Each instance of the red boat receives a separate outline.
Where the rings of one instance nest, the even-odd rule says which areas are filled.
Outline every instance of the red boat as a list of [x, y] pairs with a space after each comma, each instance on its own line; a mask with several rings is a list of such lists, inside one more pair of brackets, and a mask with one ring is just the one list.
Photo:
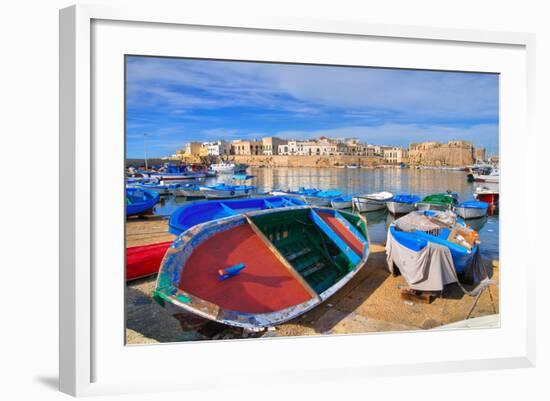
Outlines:
[[129, 281], [150, 276], [158, 273], [159, 268], [166, 251], [172, 243], [172, 241], [165, 242], [141, 246], [129, 247], [126, 250], [126, 280]]

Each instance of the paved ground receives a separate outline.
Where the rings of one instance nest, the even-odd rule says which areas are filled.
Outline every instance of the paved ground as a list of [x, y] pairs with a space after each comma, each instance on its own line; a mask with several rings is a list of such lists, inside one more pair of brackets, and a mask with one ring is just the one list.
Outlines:
[[[492, 284], [477, 297], [466, 296], [457, 285], [448, 285], [441, 297], [428, 304], [405, 301], [400, 298], [400, 291], [406, 284], [402, 276], [393, 277], [386, 268], [384, 244], [372, 244], [367, 265], [343, 288], [325, 303], [296, 319], [263, 333], [247, 333], [198, 318], [190, 314], [182, 315], [179, 321], [167, 314], [165, 310], [152, 301], [150, 296], [155, 284], [154, 277], [131, 282], [127, 286], [127, 344], [134, 344], [212, 339], [229, 339], [249, 337], [263, 337], [317, 335], [429, 329], [470, 318], [499, 314], [499, 261], [487, 261], [492, 267]], [[167, 241], [175, 237], [167, 232], [167, 221], [158, 217], [131, 220], [127, 221], [127, 247]]]

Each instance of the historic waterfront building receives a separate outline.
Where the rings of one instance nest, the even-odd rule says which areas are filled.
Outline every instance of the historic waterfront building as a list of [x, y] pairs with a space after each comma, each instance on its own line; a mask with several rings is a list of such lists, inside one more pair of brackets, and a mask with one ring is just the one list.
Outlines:
[[235, 155], [263, 155], [263, 151], [264, 149], [262, 141], [254, 140], [236, 140], [232, 142], [231, 147], [232, 151], [230, 152]]
[[471, 142], [459, 140], [450, 141], [446, 144], [439, 143], [434, 141], [410, 144], [408, 155], [409, 163], [413, 165], [442, 166], [466, 166], [474, 163], [474, 148]]
[[221, 141], [207, 142], [203, 143], [203, 147], [205, 147], [208, 155], [217, 156], [227, 156], [231, 154], [231, 145], [228, 141], [219, 140]]
[[264, 137], [263, 139], [262, 137], [263, 153], [265, 155], [278, 155], [279, 153], [279, 147], [288, 143], [288, 141], [275, 137]]
[[407, 150], [403, 148], [399, 147], [382, 147], [381, 151], [384, 163], [389, 164], [399, 164], [407, 162]]

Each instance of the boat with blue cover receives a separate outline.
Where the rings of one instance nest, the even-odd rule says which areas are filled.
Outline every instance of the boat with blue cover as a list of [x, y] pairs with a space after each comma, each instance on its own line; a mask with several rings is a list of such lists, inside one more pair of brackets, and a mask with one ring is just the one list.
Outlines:
[[474, 200], [470, 200], [458, 204], [455, 208], [455, 212], [461, 217], [465, 219], [471, 219], [478, 218], [482, 217], [486, 215], [488, 210], [489, 204], [485, 202]]
[[409, 194], [399, 194], [394, 196], [385, 203], [390, 213], [395, 214], [405, 214], [415, 210], [416, 203], [420, 202], [421, 198], [417, 195]]
[[280, 196], [297, 197], [305, 202], [310, 205], [319, 206], [329, 206], [332, 199], [340, 196], [343, 194], [338, 190], [322, 190], [315, 188], [307, 188], [301, 187], [296, 191], [287, 191], [275, 190], [270, 192], [270, 194], [276, 196]]
[[254, 194], [256, 190], [256, 186], [240, 185], [228, 185], [224, 183], [218, 183], [218, 184], [207, 186], [200, 186], [200, 190], [204, 196], [208, 199], [228, 199], [233, 198], [246, 197], [250, 196]]
[[352, 208], [352, 201], [353, 195], [344, 195], [338, 197], [332, 198], [330, 202], [331, 206], [335, 209], [345, 209]]
[[126, 188], [126, 216], [131, 216], [144, 214], [150, 211], [158, 202], [160, 198], [159, 194], [156, 192], [139, 188]]
[[389, 228], [389, 233], [393, 239], [403, 246], [415, 252], [419, 252], [425, 248], [430, 242], [434, 244], [443, 246], [449, 249], [456, 272], [460, 274], [472, 263], [474, 257], [478, 251], [479, 241], [477, 232], [468, 226], [450, 210], [444, 211], [425, 210], [423, 211], [414, 211], [394, 221]]
[[175, 317], [186, 311], [219, 323], [252, 330], [275, 326], [295, 318], [318, 306], [340, 290], [365, 266], [369, 253], [369, 245], [366, 220], [363, 216], [333, 209], [307, 206], [297, 206], [255, 211], [206, 222], [183, 232], [168, 249], [160, 267], [153, 299]]
[[170, 217], [168, 231], [174, 235], [178, 235], [194, 226], [205, 222], [237, 215], [252, 211], [295, 206], [302, 206], [306, 204], [299, 199], [287, 197], [263, 197], [218, 201], [198, 201], [181, 207], [174, 211]]

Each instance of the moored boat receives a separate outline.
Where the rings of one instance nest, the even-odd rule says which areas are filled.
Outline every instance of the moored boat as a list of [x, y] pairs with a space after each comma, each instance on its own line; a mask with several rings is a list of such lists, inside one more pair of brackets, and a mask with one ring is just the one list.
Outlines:
[[252, 195], [255, 193], [256, 187], [254, 186], [240, 185], [229, 185], [222, 183], [217, 183], [219, 184], [208, 186], [200, 186], [200, 190], [204, 196], [208, 199], [227, 199], [232, 198], [247, 197]]
[[168, 250], [161, 265], [153, 299], [174, 315], [186, 311], [223, 324], [255, 330], [277, 325], [297, 317], [325, 301], [345, 285], [365, 264], [369, 255], [366, 222], [362, 216], [327, 208], [298, 206], [287, 208], [258, 211], [201, 224], [181, 234]]
[[242, 164], [229, 162], [221, 162], [223, 163], [212, 164], [210, 167], [211, 170], [221, 174], [225, 174], [244, 173], [248, 167], [246, 164]]
[[152, 180], [148, 181], [139, 183], [133, 185], [133, 187], [157, 192], [160, 195], [169, 195], [175, 190], [179, 187], [179, 184], [173, 183], [167, 183], [163, 181]]
[[453, 192], [444, 192], [446, 193], [441, 193], [429, 195], [422, 199], [422, 201], [416, 204], [416, 209], [421, 210], [437, 210], [441, 211], [450, 210], [458, 203], [458, 195]]
[[490, 172], [487, 174], [483, 173], [479, 174], [475, 173], [472, 174], [473, 178], [474, 181], [478, 182], [499, 183], [500, 179], [500, 173], [498, 168], [491, 168]]
[[295, 191], [288, 191], [274, 190], [270, 192], [271, 195], [278, 196], [283, 196], [294, 197], [298, 198], [302, 200], [306, 203], [310, 205], [319, 206], [329, 206], [332, 199], [341, 196], [341, 192], [337, 190], [328, 190], [324, 191], [319, 189], [313, 188], [306, 188], [302, 187]]
[[126, 188], [126, 216], [131, 216], [144, 214], [150, 212], [159, 200], [160, 197], [158, 193], [153, 191], [141, 189], [142, 188]]
[[455, 207], [455, 212], [461, 217], [465, 219], [471, 219], [478, 218], [482, 217], [486, 215], [488, 210], [489, 204], [481, 201], [472, 200], [470, 201], [466, 201], [461, 203]]
[[415, 210], [417, 204], [421, 199], [418, 195], [405, 194], [399, 194], [394, 196], [385, 203], [390, 213], [394, 214], [405, 214]]
[[499, 192], [498, 185], [495, 189], [487, 186], [479, 187], [475, 188], [474, 198], [480, 201], [485, 202], [491, 205], [498, 206], [499, 202]]
[[187, 184], [178, 184], [175, 188], [170, 190], [171, 194], [177, 197], [196, 198], [204, 198], [204, 195], [200, 188], [200, 185], [193, 183]]
[[332, 208], [337, 209], [347, 209], [352, 208], [352, 201], [353, 195], [345, 195], [337, 197], [331, 199], [330, 203]]
[[386, 208], [386, 202], [392, 198], [393, 194], [389, 192], [384, 191], [380, 192], [362, 195], [358, 195], [354, 196], [352, 200], [354, 209], [360, 212], [369, 212], [379, 210]]
[[196, 225], [210, 221], [246, 213], [258, 210], [273, 209], [294, 206], [302, 206], [306, 204], [302, 201], [295, 198], [273, 196], [271, 197], [263, 197], [218, 201], [200, 201], [191, 203], [181, 207], [174, 211], [170, 217], [168, 231], [174, 235], [178, 235]]

